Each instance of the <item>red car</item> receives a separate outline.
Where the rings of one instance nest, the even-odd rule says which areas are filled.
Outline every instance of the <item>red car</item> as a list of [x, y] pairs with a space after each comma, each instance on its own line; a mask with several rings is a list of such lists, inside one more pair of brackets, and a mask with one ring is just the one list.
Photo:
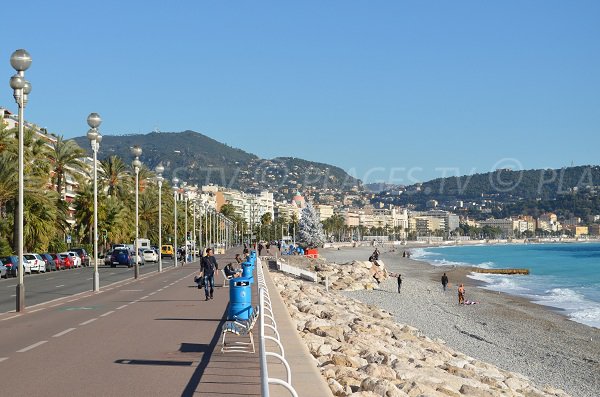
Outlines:
[[66, 268], [64, 260], [57, 254], [50, 254], [50, 255], [53, 259], [56, 265], [56, 270], [63, 270]]
[[74, 268], [74, 264], [72, 260], [69, 256], [68, 254], [59, 254], [59, 256], [64, 262], [65, 269], [70, 269]]

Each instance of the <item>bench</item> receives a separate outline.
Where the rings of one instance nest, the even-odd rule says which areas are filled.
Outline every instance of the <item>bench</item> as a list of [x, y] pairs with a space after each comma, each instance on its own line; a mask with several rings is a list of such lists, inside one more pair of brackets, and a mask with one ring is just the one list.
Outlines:
[[229, 285], [228, 281], [232, 279], [232, 277], [227, 277], [225, 273], [224, 269], [221, 269], [221, 271], [223, 278], [223, 287], [229, 287]]
[[[248, 320], [230, 320], [226, 321], [222, 328], [222, 334], [223, 336], [221, 346], [221, 352], [240, 352], [255, 353], [254, 341], [253, 340], [252, 330], [259, 316], [259, 308], [258, 306], [254, 308], [252, 315], [251, 315]], [[226, 336], [230, 333], [242, 337], [246, 336], [249, 338], [249, 342], [242, 341], [226, 342]]]

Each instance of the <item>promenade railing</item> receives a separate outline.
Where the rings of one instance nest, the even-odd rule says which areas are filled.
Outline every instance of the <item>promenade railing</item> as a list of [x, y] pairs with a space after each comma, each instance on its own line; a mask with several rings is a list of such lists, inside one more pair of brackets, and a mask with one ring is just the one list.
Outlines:
[[[259, 292], [259, 305], [260, 309], [259, 328], [259, 350], [261, 381], [261, 391], [263, 397], [269, 397], [269, 385], [271, 384], [283, 386], [294, 397], [298, 397], [297, 392], [291, 384], [291, 369], [285, 357], [285, 351], [281, 341], [280, 335], [277, 329], [277, 324], [274, 315], [267, 285], [265, 279], [261, 259], [257, 257], [257, 277]], [[273, 378], [269, 377], [267, 357], [273, 357], [277, 359], [284, 365], [286, 372], [286, 379]], [[278, 347], [279, 353], [267, 350], [266, 341], [271, 341]], [[275, 336], [266, 335], [266, 331], [271, 333]]]

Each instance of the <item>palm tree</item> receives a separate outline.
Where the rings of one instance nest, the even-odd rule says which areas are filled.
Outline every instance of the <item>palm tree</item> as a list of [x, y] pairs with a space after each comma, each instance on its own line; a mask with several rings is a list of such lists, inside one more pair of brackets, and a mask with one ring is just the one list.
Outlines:
[[56, 191], [60, 194], [62, 194], [63, 184], [66, 178], [66, 174], [70, 171], [81, 172], [87, 171], [87, 168], [81, 159], [81, 158], [85, 156], [85, 152], [82, 148], [78, 146], [76, 142], [72, 140], [65, 141], [63, 137], [59, 135], [54, 143], [52, 143], [52, 147], [48, 154], [53, 173], [52, 180], [52, 184], [56, 186]]
[[84, 186], [84, 188], [79, 190], [78, 194], [73, 203], [76, 210], [76, 222], [79, 227], [79, 233], [85, 241], [86, 236], [89, 243], [93, 245], [93, 238], [92, 227], [94, 218], [93, 196], [94, 193], [93, 188], [93, 184], [88, 184]]
[[123, 198], [128, 194], [128, 190], [127, 181], [129, 177], [128, 167], [119, 156], [114, 155], [106, 159], [101, 161], [101, 165], [99, 173], [99, 176], [107, 189], [107, 193], [109, 197], [115, 196]]

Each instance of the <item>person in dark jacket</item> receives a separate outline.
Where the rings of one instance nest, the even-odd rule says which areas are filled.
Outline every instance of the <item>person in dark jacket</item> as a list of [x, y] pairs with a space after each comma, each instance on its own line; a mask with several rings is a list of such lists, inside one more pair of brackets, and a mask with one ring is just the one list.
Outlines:
[[[213, 299], [215, 271], [218, 270], [218, 265], [216, 259], [213, 255], [213, 250], [210, 248], [206, 248], [206, 256], [202, 258], [201, 263], [201, 269], [204, 279], [204, 283], [206, 300]], [[208, 288], [210, 283], [210, 289]]]
[[443, 291], [445, 292], [447, 288], [448, 282], [448, 278], [446, 274], [447, 273], [443, 273], [443, 275], [441, 279], [441, 282], [443, 287]]
[[401, 275], [399, 272], [397, 276], [398, 289], [398, 293], [402, 292], [401, 291], [402, 280]]

